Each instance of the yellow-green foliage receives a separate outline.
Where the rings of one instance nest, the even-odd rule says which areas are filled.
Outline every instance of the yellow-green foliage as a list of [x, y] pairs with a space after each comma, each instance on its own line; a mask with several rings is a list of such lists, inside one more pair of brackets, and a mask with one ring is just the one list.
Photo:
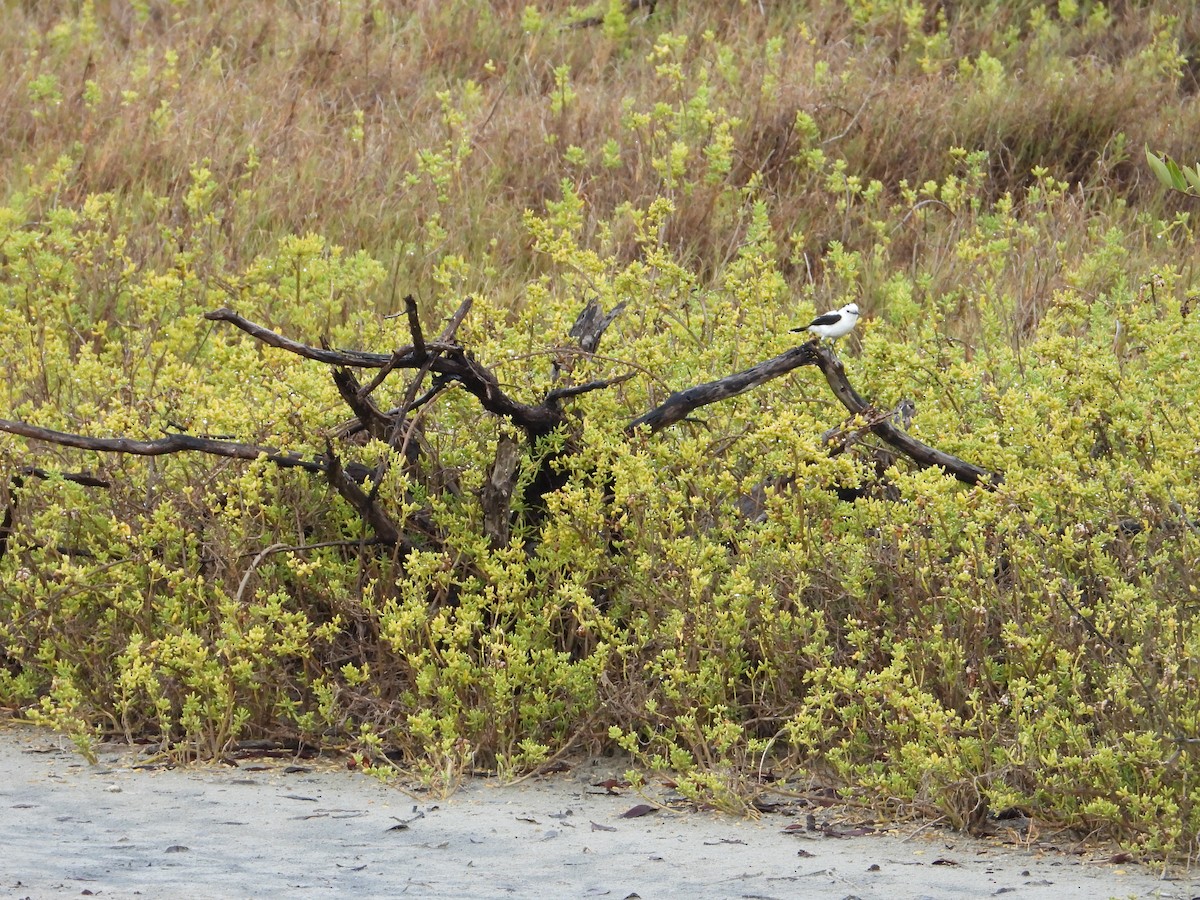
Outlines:
[[[641, 17], [617, 4], [424, 4], [410, 17], [371, 2], [327, 5], [310, 16], [272, 3], [191, 14], [173, 5], [37, 10], [0, 41], [15, 82], [0, 130], [11, 159], [0, 217], [0, 417], [102, 438], [183, 431], [318, 456], [329, 437], [347, 462], [393, 461], [378, 496], [416, 550], [382, 553], [350, 506], [315, 473], [190, 455], [143, 457], [83, 453], [0, 435], [0, 474], [14, 522], [0, 566], [0, 698], [73, 732], [152, 735], [184, 754], [213, 755], [237, 739], [264, 734], [352, 748], [450, 782], [469, 766], [523, 772], [566, 750], [622, 746], [642, 763], [676, 770], [682, 791], [732, 807], [748, 801], [763, 770], [797, 779], [814, 770], [969, 825], [1007, 806], [1164, 853], [1196, 852], [1200, 717], [1200, 523], [1194, 246], [1190, 218], [1142, 186], [1124, 148], [1163, 137], [1160, 115], [1196, 122], [1178, 46], [1185, 28], [1160, 3], [1121, 18], [1099, 3], [990, 4], [986, 19], [922, 4], [846, 2]], [[539, 402], [559, 361], [575, 384], [635, 371], [633, 380], [570, 401], [569, 426], [523, 450], [511, 542], [494, 548], [484, 534], [480, 492], [501, 434], [523, 438], [453, 387], [423, 408], [417, 463], [376, 442], [338, 438], [348, 413], [324, 367], [260, 345], [202, 313], [224, 305], [304, 343], [386, 352], [409, 341], [392, 289], [418, 290], [428, 336], [469, 292], [476, 303], [457, 336], [523, 402]], [[871, 438], [831, 457], [820, 436], [846, 418], [815, 369], [799, 369], [654, 436], [623, 427], [675, 390], [733, 373], [792, 346], [787, 328], [853, 298], [868, 315], [840, 350], [853, 384], [881, 409], [915, 401], [914, 436], [1005, 476], [994, 492], [882, 455]], [[589, 299], [624, 307], [594, 358], [562, 350], [575, 315]], [[533, 509], [523, 491], [544, 460], [563, 481]], [[401, 403], [405, 386], [397, 373], [375, 397], [384, 409]], [[82, 470], [110, 483], [93, 489], [54, 475]]]

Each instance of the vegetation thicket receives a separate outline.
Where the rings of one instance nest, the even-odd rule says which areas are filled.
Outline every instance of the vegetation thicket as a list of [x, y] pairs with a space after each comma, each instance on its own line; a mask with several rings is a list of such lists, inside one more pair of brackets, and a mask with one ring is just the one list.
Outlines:
[[[1143, 147], [1190, 163], [1196, 152], [1200, 11], [1161, 0], [944, 3], [909, 0], [575, 5], [482, 0], [213, 3], [9, 3], [0, 40], [0, 408], [2, 417], [76, 435], [153, 439], [179, 432], [317, 458], [333, 447], [348, 470], [384, 473], [374, 492], [405, 541], [389, 549], [319, 471], [187, 453], [141, 458], [0, 435], [0, 701], [87, 740], [99, 733], [154, 739], [181, 755], [214, 756], [243, 738], [264, 737], [351, 748], [376, 769], [398, 767], [447, 787], [472, 768], [525, 773], [564, 753], [621, 748], [639, 765], [673, 770], [679, 789], [696, 800], [745, 809], [760, 792], [832, 778], [879, 807], [914, 809], [971, 828], [1008, 809], [1162, 855], [1195, 856], [1200, 828], [1200, 424], [1193, 200], [1158, 186]], [[563, 401], [566, 425], [534, 438], [451, 384], [419, 408], [411, 446], [344, 436], [348, 412], [326, 366], [266, 346], [203, 314], [222, 306], [298, 342], [387, 353], [411, 340], [400, 296], [414, 294], [429, 338], [468, 296], [474, 304], [454, 335], [514, 398], [536, 404], [552, 386], [634, 376]], [[859, 420], [848, 420], [815, 369], [801, 368], [654, 434], [624, 427], [675, 391], [741, 370], [794, 344], [786, 329], [854, 300], [865, 316], [838, 348], [851, 381], [880, 411], [913, 401], [912, 435], [1003, 476], [992, 490], [887, 455]], [[500, 445], [518, 448], [509, 535], [489, 538], [482, 500]], [[591, 300], [617, 315], [594, 354], [579, 352], [568, 332]], [[373, 395], [383, 409], [406, 402], [398, 374]]]

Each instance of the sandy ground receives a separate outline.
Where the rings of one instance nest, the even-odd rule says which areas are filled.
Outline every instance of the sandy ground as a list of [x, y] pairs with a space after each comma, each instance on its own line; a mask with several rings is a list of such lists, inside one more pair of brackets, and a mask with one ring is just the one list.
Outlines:
[[1096, 855], [1025, 849], [911, 824], [880, 835], [832, 837], [855, 829], [830, 824], [830, 812], [817, 808], [815, 820], [772, 814], [752, 822], [716, 814], [663, 810], [634, 819], [621, 815], [645, 800], [627, 791], [614, 795], [593, 784], [615, 774], [602, 763], [585, 763], [568, 772], [505, 787], [477, 778], [447, 800], [419, 800], [375, 780], [324, 763], [301, 760], [244, 759], [235, 767], [148, 768], [134, 749], [105, 745], [95, 766], [80, 758], [63, 738], [46, 731], [0, 723], [0, 894], [7, 897], [196, 898], [354, 897], [523, 898], [824, 898], [874, 900], [1004, 897], [1019, 900], [1138, 898], [1189, 900], [1200, 897], [1198, 873], [1173, 875]]

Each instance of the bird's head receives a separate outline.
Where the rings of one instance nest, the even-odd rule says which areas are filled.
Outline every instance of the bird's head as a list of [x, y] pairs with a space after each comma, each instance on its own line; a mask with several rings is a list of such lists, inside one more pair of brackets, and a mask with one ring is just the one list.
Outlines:
[[856, 303], [852, 303], [843, 307], [840, 311], [843, 314], [856, 319], [860, 314], [859, 308]]

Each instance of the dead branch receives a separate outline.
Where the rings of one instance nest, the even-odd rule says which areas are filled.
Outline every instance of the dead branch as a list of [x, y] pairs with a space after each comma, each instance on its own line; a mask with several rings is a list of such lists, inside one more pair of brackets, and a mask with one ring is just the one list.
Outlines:
[[197, 452], [224, 457], [247, 460], [262, 458], [282, 467], [297, 467], [323, 474], [326, 470], [324, 463], [311, 461], [294, 454], [282, 454], [275, 450], [255, 445], [175, 433], [156, 440], [138, 440], [127, 438], [97, 438], [57, 431], [12, 420], [0, 419], [0, 431], [57, 445], [98, 452], [122, 453], [146, 456], [156, 456], [184, 452]]
[[[918, 441], [896, 426], [895, 417], [889, 416], [870, 425], [870, 431], [923, 468], [940, 467], [960, 481], [993, 489], [1003, 482], [1003, 474], [989, 471]], [[873, 407], [859, 395], [847, 379], [843, 364], [832, 352], [823, 347], [817, 347], [815, 364], [820, 368], [835, 396], [853, 414], [869, 415]]]
[[576, 341], [580, 349], [588, 353], [593, 353], [597, 350], [602, 336], [615, 319], [627, 307], [627, 301], [619, 303], [606, 314], [599, 300], [593, 297], [588, 302], [578, 316], [569, 333], [569, 337]]
[[[403, 359], [405, 355], [403, 351], [394, 351], [387, 364], [380, 368], [372, 380], [358, 389], [358, 397], [365, 398], [375, 391], [383, 382]], [[422, 352], [424, 352], [422, 345]]]
[[481, 500], [484, 516], [483, 527], [492, 547], [497, 548], [507, 544], [510, 536], [512, 517], [510, 503], [519, 465], [521, 448], [518, 442], [508, 434], [502, 434], [497, 442], [495, 461], [482, 488]]
[[805, 365], [815, 365], [822, 371], [832, 392], [850, 413], [867, 417], [870, 431], [923, 468], [938, 466], [964, 483], [992, 488], [1003, 482], [1002, 474], [989, 471], [920, 442], [895, 425], [895, 415], [873, 415], [875, 408], [861, 397], [848, 381], [842, 363], [832, 352], [817, 341], [810, 341], [744, 371], [673, 394], [663, 404], [626, 425], [626, 433], [631, 434], [644, 427], [653, 433], [681, 421], [697, 408], [736, 396], [772, 379]]
[[326, 474], [329, 482], [371, 528], [380, 542], [407, 551], [414, 548], [402, 538], [399, 528], [362, 488], [354, 478], [347, 472], [334, 452], [331, 443], [327, 443], [326, 457], [327, 461]]
[[418, 359], [423, 361], [427, 352], [423, 336], [416, 302], [412, 295], [407, 295], [405, 299], [405, 310], [413, 343], [414, 354]]
[[547, 393], [544, 401], [545, 405], [556, 405], [559, 401], [620, 384], [632, 378], [636, 373], [631, 372], [609, 379], [600, 379], [573, 386], [554, 389]]
[[631, 435], [643, 426], [653, 433], [685, 419], [695, 409], [737, 396], [759, 385], [803, 366], [816, 364], [816, 342], [810, 341], [736, 374], [671, 394], [664, 403], [628, 424], [624, 430]]
[[370, 397], [370, 390], [359, 385], [357, 380], [348, 368], [333, 368], [332, 377], [339, 394], [355, 416], [356, 424], [367, 431], [374, 439], [385, 443], [389, 441], [394, 425], [394, 416], [381, 410]]
[[458, 328], [473, 305], [473, 298], [468, 295], [460, 304], [457, 310], [449, 319], [447, 324], [438, 338], [438, 342], [449, 342], [453, 341]]
[[390, 354], [383, 354], [312, 347], [285, 337], [245, 318], [225, 307], [205, 314], [208, 320], [228, 322], [263, 343], [318, 362], [349, 368], [381, 368], [389, 364], [396, 368], [417, 369], [432, 359], [429, 370], [436, 374], [454, 378], [470, 393], [477, 398], [486, 411], [509, 419], [533, 439], [549, 434], [564, 421], [563, 413], [544, 404], [534, 405], [522, 403], [508, 396], [501, 388], [495, 374], [475, 360], [459, 345], [444, 341], [431, 342], [425, 345], [430, 357], [420, 354], [413, 347], [401, 348]]
[[880, 410], [873, 408], [866, 414], [854, 414], [843, 424], [827, 430], [821, 435], [821, 444], [825, 446], [830, 457], [839, 455], [850, 447], [859, 442], [866, 433], [870, 433], [872, 426], [888, 418], [906, 430], [910, 426], [916, 407], [911, 400], [904, 399], [892, 410]]
[[[228, 322], [264, 344], [334, 367], [333, 379], [342, 398], [357, 419], [354, 429], [340, 429], [336, 436], [343, 439], [363, 429], [379, 440], [408, 452], [414, 424], [405, 428], [409, 415], [454, 382], [476, 397], [485, 411], [506, 418], [522, 430], [531, 443], [567, 421], [560, 402], [625, 382], [634, 373], [551, 389], [539, 404], [524, 404], [507, 395], [495, 375], [453, 340], [472, 302], [465, 299], [435, 342], [424, 339], [414, 300], [404, 301], [413, 345], [384, 354], [314, 347], [286, 338], [223, 307], [205, 315], [210, 320]], [[693, 410], [737, 396], [804, 365], [817, 365], [842, 406], [861, 420], [853, 425], [855, 432], [868, 430], [921, 467], [939, 467], [965, 483], [994, 488], [1002, 481], [1001, 473], [993, 473], [916, 440], [899, 426], [912, 411], [903, 405], [894, 413], [880, 412], [860, 396], [848, 380], [841, 361], [817, 341], [809, 341], [743, 371], [669, 395], [665, 402], [629, 423], [624, 430], [629, 437], [644, 429], [653, 434], [685, 419]], [[93, 438], [0, 418], [0, 431], [81, 450], [153, 456], [187, 451], [245, 460], [264, 459], [274, 464], [319, 473], [348, 502], [376, 537], [371, 541], [408, 551], [414, 547], [403, 536], [402, 527], [376, 502], [388, 462], [386, 457], [373, 469], [356, 464], [344, 466], [327, 439], [325, 454], [314, 460], [262, 446], [174, 432], [161, 439]], [[483, 494], [486, 533], [495, 545], [506, 542], [511, 525], [511, 498], [522, 453], [517, 441], [502, 437]], [[621, 307], [606, 313], [595, 299], [580, 314], [570, 333], [582, 349], [564, 348], [562, 360], [556, 361], [555, 378], [570, 371], [567, 352], [592, 354]], [[389, 373], [397, 369], [415, 370], [400, 406], [384, 412], [370, 396]], [[525, 508], [538, 509], [544, 494], [559, 487], [566, 476], [552, 470], [549, 457], [542, 460], [526, 486]], [[12, 499], [0, 530], [0, 556], [5, 551], [12, 526]], [[359, 384], [353, 369], [376, 369], [380, 372], [365, 388]], [[432, 385], [418, 396], [431, 373]], [[831, 453], [845, 448], [835, 440]], [[70, 479], [92, 485], [81, 475]]]

